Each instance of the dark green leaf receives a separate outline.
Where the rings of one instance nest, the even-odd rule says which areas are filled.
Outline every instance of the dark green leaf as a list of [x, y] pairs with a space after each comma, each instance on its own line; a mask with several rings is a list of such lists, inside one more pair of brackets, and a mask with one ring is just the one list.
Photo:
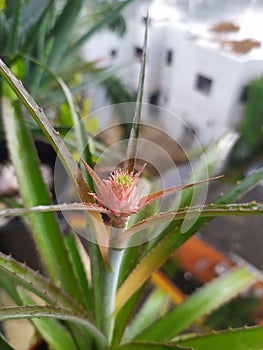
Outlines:
[[113, 347], [118, 345], [121, 342], [123, 334], [126, 328], [128, 323], [132, 316], [132, 314], [136, 306], [142, 292], [142, 288], [136, 292], [124, 306], [117, 315], [116, 318], [116, 326], [114, 330], [113, 339], [112, 343]]
[[139, 334], [167, 311], [170, 303], [170, 297], [166, 293], [159, 289], [155, 289], [147, 298], [136, 314], [132, 321], [129, 325], [124, 335], [123, 342], [128, 342], [133, 340]]
[[119, 15], [122, 10], [128, 5], [134, 1], [135, 0], [125, 0], [114, 6], [112, 10], [107, 13], [101, 20], [98, 20], [96, 24], [87, 32], [81, 37], [70, 47], [69, 47], [65, 53], [65, 56], [68, 56], [77, 51], [83, 43], [84, 43], [95, 33], [102, 28], [110, 23], [112, 23]]
[[51, 318], [63, 320], [75, 323], [79, 325], [84, 327], [94, 338], [103, 348], [106, 344], [106, 340], [104, 336], [88, 319], [83, 317], [83, 316], [61, 308], [45, 306], [22, 306], [20, 307], [8, 307], [0, 309], [0, 320], [2, 321], [18, 319], [23, 319], [30, 318], [28, 319], [37, 318]]
[[[20, 193], [25, 205], [29, 207], [40, 204], [49, 205], [51, 201], [48, 191], [43, 181], [39, 166], [39, 160], [37, 156], [33, 141], [17, 103], [13, 106], [7, 98], [2, 98], [2, 107], [6, 136], [10, 153], [15, 169], [17, 178], [19, 183]], [[81, 303], [81, 296], [76, 286], [76, 282], [71, 264], [67, 255], [63, 239], [54, 213], [40, 213], [38, 214], [30, 214], [29, 219], [33, 235], [45, 267], [48, 274], [53, 281], [58, 284], [62, 284], [66, 291], [74, 298]]]
[[57, 153], [61, 160], [61, 161], [70, 177], [73, 183], [77, 186], [77, 177], [78, 167], [72, 156], [63, 142], [59, 134], [53, 127], [44, 112], [37, 104], [31, 96], [23, 86], [21, 82], [14, 75], [0, 58], [0, 73], [4, 78], [32, 116], [38, 124], [43, 132], [46, 136]]
[[17, 0], [15, 8], [15, 11], [14, 16], [11, 23], [9, 31], [10, 36], [9, 36], [8, 41], [7, 48], [8, 46], [8, 51], [12, 53], [17, 50], [18, 46], [18, 41], [20, 28], [21, 22], [22, 7], [23, 7], [24, 0]]
[[51, 52], [48, 61], [48, 65], [52, 70], [56, 70], [61, 61], [64, 56], [67, 45], [68, 40], [72, 30], [77, 21], [80, 12], [84, 1], [82, 0], [76, 0], [72, 1], [67, 1], [63, 10], [56, 22], [56, 23], [52, 31], [51, 35], [54, 39]]
[[47, 302], [54, 305], [58, 305], [65, 308], [70, 308], [71, 310], [82, 311], [81, 307], [63, 291], [50, 282], [47, 278], [43, 276], [38, 272], [31, 269], [24, 264], [22, 264], [17, 261], [10, 256], [6, 256], [6, 255], [0, 252], [0, 270], [5, 274], [3, 279], [1, 275], [1, 281], [0, 285], [4, 287], [13, 298], [16, 303], [20, 303], [15, 289], [14, 288], [14, 282], [18, 285], [20, 285], [32, 292]]
[[20, 35], [24, 34], [37, 23], [47, 8], [51, 1], [52, 0], [40, 0], [42, 1], [36, 0], [31, 0], [25, 4], [22, 10], [21, 19], [21, 24]]
[[79, 248], [76, 244], [81, 244], [77, 237], [72, 234], [68, 234], [64, 237], [66, 245], [75, 273], [77, 277], [77, 280], [80, 285], [81, 290], [86, 301], [87, 306], [89, 311], [91, 311], [92, 307], [91, 302], [91, 293], [87, 278], [87, 277], [83, 262], [80, 255]]
[[152, 350], [150, 349], [159, 350], [171, 349], [182, 350], [192, 350], [194, 349], [190, 348], [183, 347], [173, 343], [169, 343], [165, 342], [166, 343], [147, 342], [132, 342], [134, 343], [129, 343], [121, 346], [117, 348], [113, 348], [113, 350]]
[[227, 301], [245, 288], [247, 288], [257, 280], [257, 276], [252, 273], [245, 267], [241, 267], [232, 270], [226, 274], [219, 277], [192, 294], [183, 302], [177, 306], [171, 311], [156, 321], [153, 325], [149, 326], [146, 330], [140, 333], [136, 339], [140, 340], [161, 341], [166, 341], [171, 339], [181, 332], [189, 327], [192, 323], [213, 310]]
[[[63, 350], [67, 349], [74, 350], [78, 350], [72, 337], [68, 329], [64, 326], [57, 320], [53, 318], [32, 318], [32, 322], [44, 340], [46, 340], [52, 349], [57, 350]], [[18, 288], [19, 293], [24, 304], [29, 306], [35, 305], [35, 303], [22, 288]]]
[[130, 134], [127, 147], [126, 156], [126, 163], [125, 165], [129, 172], [133, 172], [134, 168], [137, 151], [139, 134], [142, 108], [142, 104], [144, 85], [146, 62], [147, 39], [148, 37], [148, 20], [145, 30], [143, 50], [143, 54], [140, 74], [139, 81], [135, 110], [132, 123]]
[[235, 350], [233, 349], [242, 350], [259, 350], [263, 348], [263, 327], [253, 327], [241, 329], [224, 331], [205, 335], [200, 335], [194, 336], [182, 341], [178, 340], [177, 343], [184, 347], [189, 347], [196, 350]]
[[1, 333], [0, 334], [0, 349], [3, 350], [16, 350], [10, 346], [5, 339]]
[[119, 243], [120, 245], [127, 241], [127, 239], [131, 237], [136, 233], [142, 231], [143, 229], [158, 225], [166, 222], [179, 221], [186, 218], [191, 219], [191, 217], [204, 217], [233, 216], [233, 215], [240, 216], [244, 216], [263, 215], [263, 203], [250, 202], [252, 203], [231, 204], [227, 205], [217, 205], [211, 204], [198, 207], [181, 208], [177, 210], [161, 213], [148, 218], [142, 221], [123, 232], [119, 237]]

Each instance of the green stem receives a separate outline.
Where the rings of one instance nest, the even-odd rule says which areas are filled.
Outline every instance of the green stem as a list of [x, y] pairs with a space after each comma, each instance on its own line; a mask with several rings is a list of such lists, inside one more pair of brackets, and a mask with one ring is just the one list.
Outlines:
[[[112, 341], [115, 322], [115, 314], [114, 314], [116, 294], [117, 289], [120, 270], [121, 263], [123, 255], [124, 249], [118, 249], [110, 247], [108, 252], [109, 256], [109, 263], [110, 261], [111, 270], [105, 270], [104, 274], [103, 289], [103, 330], [108, 340], [110, 345]], [[111, 235], [120, 235], [126, 228], [116, 228], [112, 227]]]

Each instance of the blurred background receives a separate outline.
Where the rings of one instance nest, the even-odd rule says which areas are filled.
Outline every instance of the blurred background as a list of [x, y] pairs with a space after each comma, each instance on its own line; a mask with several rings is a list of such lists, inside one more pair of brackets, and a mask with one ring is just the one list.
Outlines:
[[[263, 68], [263, 50], [261, 40], [263, 5], [262, 1], [242, 1], [184, 0], [166, 1], [156, 0], [135, 2], [122, 13], [127, 27], [122, 36], [107, 30], [101, 31], [92, 37], [82, 49], [83, 57], [88, 60], [97, 61], [100, 66], [116, 65], [120, 67], [116, 74], [132, 94], [136, 92], [141, 61], [143, 37], [147, 12], [149, 9], [149, 34], [147, 68], [144, 101], [167, 109], [185, 122], [203, 145], [207, 145], [227, 129], [242, 129], [249, 144], [248, 147], [254, 147], [256, 142], [255, 138], [262, 136], [261, 124], [255, 125], [259, 117], [247, 107], [256, 91], [252, 92], [253, 87], [259, 93]], [[180, 123], [163, 121], [163, 125], [177, 137], [187, 143], [191, 142], [191, 133]], [[94, 110], [110, 102], [104, 89], [93, 88], [89, 90]], [[157, 118], [162, 124], [162, 115], [153, 115], [148, 118]]]

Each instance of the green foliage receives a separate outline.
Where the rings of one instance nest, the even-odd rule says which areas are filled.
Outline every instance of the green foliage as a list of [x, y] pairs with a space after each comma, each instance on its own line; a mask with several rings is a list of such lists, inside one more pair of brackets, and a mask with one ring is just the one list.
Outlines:
[[[59, 350], [68, 349], [77, 350], [77, 348], [74, 341], [70, 335], [69, 330], [60, 323], [60, 322], [53, 318], [53, 319], [34, 318], [32, 321], [38, 331], [43, 338], [43, 339], [47, 341], [54, 350]], [[19, 287], [19, 293], [21, 297], [22, 302], [27, 305], [33, 305], [35, 304], [31, 298]]]
[[[75, 87], [73, 76], [81, 76], [82, 82], [77, 90], [86, 90], [88, 85], [94, 83], [94, 78], [98, 83], [106, 77], [112, 76], [115, 72], [96, 68], [94, 63], [84, 63], [78, 53], [81, 45], [102, 28], [107, 26], [124, 34], [125, 24], [120, 12], [134, 0], [127, 0], [119, 4], [97, 4], [93, 7], [84, 0], [71, 1], [47, 0], [10, 0], [0, 2], [0, 43], [1, 51], [0, 56], [12, 69], [15, 75], [21, 79], [30, 89], [32, 95], [43, 102], [50, 104], [56, 94], [60, 91], [54, 81], [54, 77], [51, 73], [62, 73], [71, 89]], [[82, 19], [82, 12], [89, 11], [89, 20], [82, 24], [82, 30], [80, 33], [78, 24]], [[124, 96], [128, 94], [123, 84], [117, 82], [119, 91]], [[113, 89], [109, 80], [105, 88]], [[60, 107], [53, 105], [54, 109]], [[71, 72], [68, 80], [68, 72]], [[112, 96], [111, 91], [108, 96]], [[90, 73], [93, 77], [91, 80]]]
[[245, 104], [245, 112], [243, 121], [241, 127], [241, 131], [244, 138], [252, 151], [255, 151], [260, 148], [263, 144], [263, 77], [253, 81], [248, 85], [247, 90], [247, 98]]
[[255, 278], [244, 268], [239, 268], [211, 282], [187, 298], [184, 302], [163, 316], [136, 337], [137, 340], [158, 341], [164, 341], [172, 339], [180, 332], [186, 329], [196, 320], [202, 316], [210, 312], [244, 288], [255, 282]]
[[[92, 18], [88, 18], [90, 17], [88, 15], [87, 21], [91, 22], [94, 24], [107, 15], [107, 13], [111, 10], [114, 5], [114, 1], [102, 0], [104, 1], [100, 1], [99, 7], [97, 1], [90, 1], [94, 3], [91, 5], [93, 14]], [[126, 23], [122, 15], [120, 14], [117, 16], [112, 18], [112, 20], [108, 23], [107, 27], [115, 32], [120, 36], [124, 35], [124, 34], [126, 30]]]
[[260, 155], [263, 143], [263, 101], [262, 103], [263, 95], [263, 78], [261, 77], [255, 80], [254, 80], [245, 88], [244, 93], [244, 115], [241, 124], [240, 128], [241, 136], [233, 150], [231, 155], [231, 159], [232, 163], [241, 163], [245, 161], [249, 161], [252, 156]]
[[[122, 82], [118, 78], [114, 77], [109, 77], [102, 82], [102, 84], [106, 87], [107, 95], [110, 99], [115, 104], [123, 102], [123, 101], [128, 102], [135, 102], [136, 100], [136, 96], [132, 96], [134, 95], [129, 91], [127, 89]], [[127, 122], [129, 122], [128, 119]]]
[[7, 341], [0, 332], [0, 345], [2, 350], [14, 350], [7, 342]]
[[263, 343], [263, 327], [252, 327], [250, 328], [246, 328], [215, 333], [202, 336], [197, 336], [189, 337], [189, 339], [183, 340], [178, 342], [183, 348], [186, 347], [194, 348], [196, 350], [219, 350], [223, 349], [228, 350], [236, 349], [241, 350], [245, 350], [249, 349], [254, 350], [258, 350], [262, 349]]
[[255, 311], [259, 303], [259, 299], [255, 296], [246, 296], [244, 297], [238, 297], [222, 306], [218, 309], [213, 312], [207, 317], [206, 322], [207, 325], [216, 330], [221, 330], [226, 329], [230, 327], [235, 328], [241, 327], [245, 325], [250, 326], [255, 324]]
[[168, 295], [160, 290], [157, 289], [150, 293], [148, 297], [141, 307], [128, 327], [124, 336], [124, 341], [127, 342], [133, 339], [157, 319], [168, 311], [170, 302], [170, 299]]

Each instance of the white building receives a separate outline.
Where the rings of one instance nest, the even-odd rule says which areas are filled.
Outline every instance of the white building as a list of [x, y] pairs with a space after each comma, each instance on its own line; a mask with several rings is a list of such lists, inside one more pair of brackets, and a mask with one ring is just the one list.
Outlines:
[[[172, 0], [165, 6], [165, 1], [155, 0], [150, 7], [149, 42], [148, 40], [147, 65], [144, 102], [161, 106], [184, 120], [188, 126], [196, 135], [201, 143], [205, 145], [221, 134], [225, 130], [231, 128], [237, 128], [243, 115], [243, 104], [245, 97], [245, 89], [251, 80], [263, 75], [263, 49], [260, 42], [260, 22], [256, 12], [249, 9], [235, 18], [234, 23], [240, 28], [234, 32], [210, 32], [211, 26], [218, 22], [225, 20], [233, 22], [231, 13], [227, 16], [218, 17], [218, 13], [207, 20], [199, 19], [183, 16]], [[113, 33], [102, 32], [88, 42], [85, 56], [89, 59], [96, 59], [105, 65], [116, 64], [122, 67], [117, 73], [132, 91], [136, 91], [138, 82], [144, 33], [146, 5], [142, 4], [140, 8], [126, 13], [128, 31], [122, 39]], [[162, 119], [162, 111], [158, 116], [151, 114], [145, 117], [148, 123], [153, 118], [159, 118], [159, 123], [173, 135], [185, 138], [187, 131], [184, 125], [171, 117]], [[255, 38], [255, 47], [245, 53], [236, 52], [234, 44], [248, 38]], [[106, 105], [105, 96], [100, 92], [102, 97], [100, 102]], [[95, 104], [94, 108], [101, 107]]]
[[242, 57], [243, 55], [230, 53], [225, 51], [220, 48], [220, 44], [216, 44], [205, 41], [201, 41], [196, 38], [187, 37], [181, 38], [178, 37], [167, 45], [167, 53], [172, 52], [173, 59], [168, 63], [163, 76], [162, 86], [162, 90], [165, 94], [162, 102], [167, 108], [185, 120], [190, 127], [194, 130], [197, 136], [203, 144], [206, 144], [219, 135], [226, 129], [239, 127], [238, 126], [243, 114], [243, 104], [245, 96], [245, 89], [249, 82], [254, 79], [263, 75], [263, 55], [261, 60], [256, 60], [251, 57]]

